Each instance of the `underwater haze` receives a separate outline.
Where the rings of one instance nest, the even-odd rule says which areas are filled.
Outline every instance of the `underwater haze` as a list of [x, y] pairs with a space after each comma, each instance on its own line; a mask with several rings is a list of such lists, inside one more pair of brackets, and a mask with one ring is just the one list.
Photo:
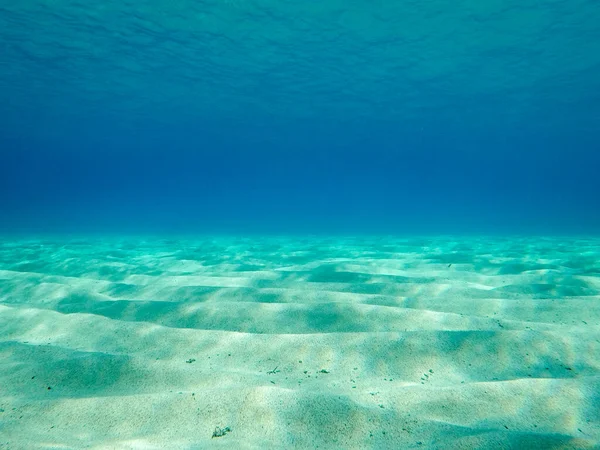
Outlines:
[[0, 1], [0, 190], [1, 226], [6, 231], [184, 232], [439, 233], [486, 232], [596, 233], [600, 224], [600, 153], [600, 5], [593, 0], [388, 1], [133, 1]]
[[600, 449], [600, 2], [596, 0], [304, 0], [0, 0], [0, 450], [77, 449], [425, 449]]

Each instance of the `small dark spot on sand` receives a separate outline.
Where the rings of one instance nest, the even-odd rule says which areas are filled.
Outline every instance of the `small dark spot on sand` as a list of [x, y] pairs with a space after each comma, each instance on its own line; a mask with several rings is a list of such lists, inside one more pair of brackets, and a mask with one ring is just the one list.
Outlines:
[[231, 431], [230, 427], [221, 428], [217, 426], [213, 432], [212, 437], [212, 438], [225, 436], [227, 433], [231, 432]]

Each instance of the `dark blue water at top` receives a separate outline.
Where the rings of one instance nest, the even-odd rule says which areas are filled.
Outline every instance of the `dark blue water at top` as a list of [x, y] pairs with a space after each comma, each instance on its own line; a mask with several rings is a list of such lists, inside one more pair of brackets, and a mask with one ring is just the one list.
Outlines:
[[600, 225], [600, 3], [593, 1], [487, 1], [311, 2], [262, 0], [102, 2], [28, 0], [17, 2], [0, 1], [0, 229], [10, 232], [81, 232], [388, 233], [598, 233]]

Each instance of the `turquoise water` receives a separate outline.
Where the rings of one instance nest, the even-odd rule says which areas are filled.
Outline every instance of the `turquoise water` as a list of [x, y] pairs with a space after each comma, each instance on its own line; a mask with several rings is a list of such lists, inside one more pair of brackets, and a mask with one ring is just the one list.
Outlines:
[[323, 449], [484, 448], [598, 448], [600, 433], [600, 3], [590, 0], [382, 1], [163, 0], [149, 1], [0, 0], [0, 449], [76, 449], [319, 448]]
[[598, 159], [600, 120], [600, 6], [593, 0], [416, 2], [324, 1], [320, 2], [216, 0], [208, 1], [99, 2], [26, 0], [0, 3], [0, 197], [3, 229], [36, 232], [220, 233], [472, 233], [595, 234], [600, 226]]

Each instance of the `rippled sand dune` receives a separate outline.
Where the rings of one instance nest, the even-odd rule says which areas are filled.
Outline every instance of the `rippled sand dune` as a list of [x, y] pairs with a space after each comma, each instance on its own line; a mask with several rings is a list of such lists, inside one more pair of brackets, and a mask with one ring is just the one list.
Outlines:
[[600, 445], [600, 239], [480, 238], [379, 238], [117, 239], [2, 239], [0, 248], [0, 449], [73, 448], [155, 449], [240, 448], [504, 448], [591, 448]]

